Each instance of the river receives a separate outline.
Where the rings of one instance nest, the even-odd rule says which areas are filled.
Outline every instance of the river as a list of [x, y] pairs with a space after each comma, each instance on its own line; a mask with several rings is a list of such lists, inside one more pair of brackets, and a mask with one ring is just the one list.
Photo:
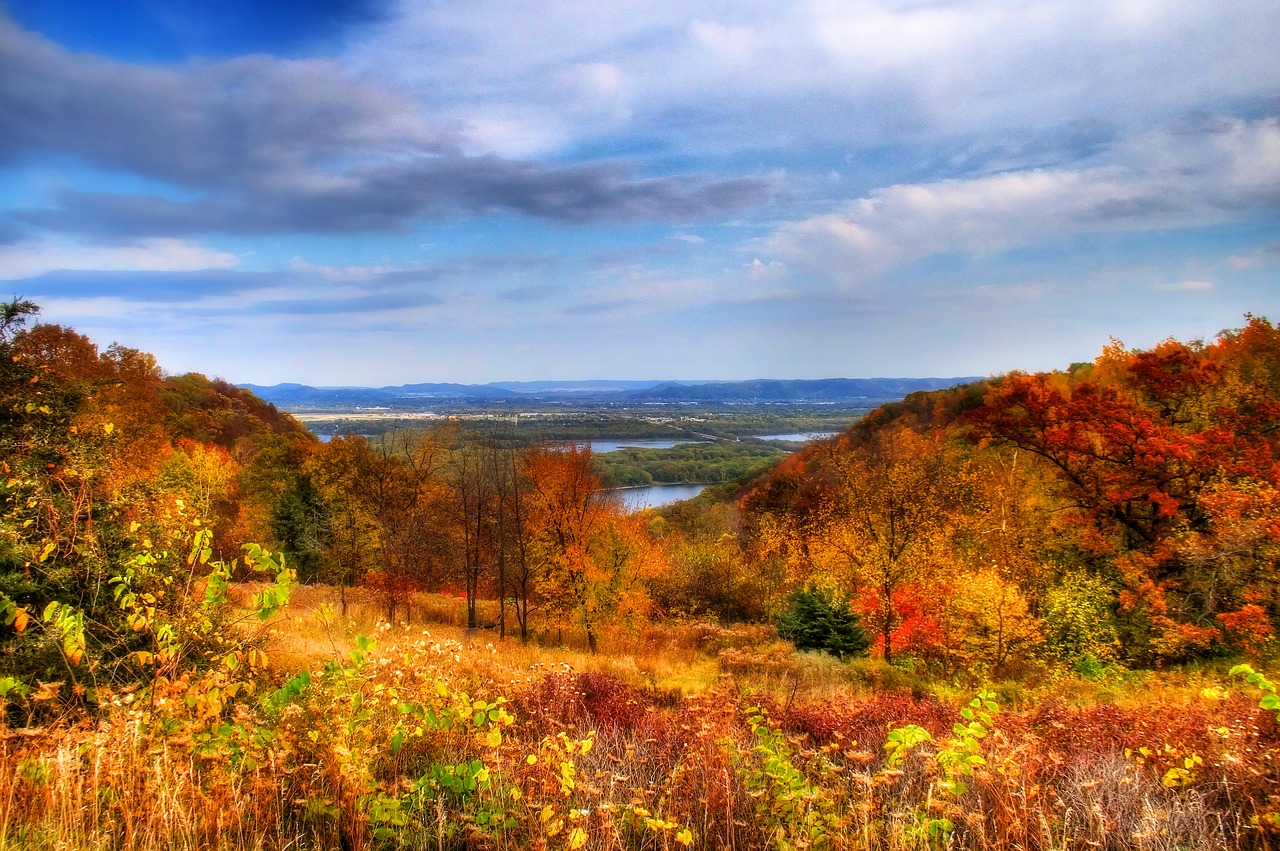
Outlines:
[[703, 484], [658, 484], [649, 486], [614, 489], [610, 491], [621, 499], [624, 509], [629, 512], [666, 505], [670, 503], [695, 497], [709, 485]]
[[605, 454], [623, 449], [666, 449], [685, 444], [702, 442], [684, 439], [623, 439], [621, 440], [597, 440], [585, 441], [577, 444], [581, 447], [589, 445], [593, 454]]
[[780, 441], [810, 443], [827, 439], [834, 436], [840, 432], [809, 432], [807, 433], [796, 433], [764, 435], [755, 435], [756, 439], [771, 441]]

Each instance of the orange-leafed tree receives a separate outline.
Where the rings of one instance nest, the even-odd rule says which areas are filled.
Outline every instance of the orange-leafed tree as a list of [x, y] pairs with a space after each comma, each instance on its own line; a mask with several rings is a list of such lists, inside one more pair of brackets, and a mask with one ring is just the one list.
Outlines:
[[527, 517], [533, 536], [532, 561], [539, 566], [539, 592], [549, 615], [563, 624], [574, 622], [583, 629], [591, 652], [597, 651], [600, 627], [612, 618], [642, 615], [649, 605], [644, 583], [666, 568], [667, 563], [641, 523], [624, 515], [618, 501], [606, 492], [592, 464], [590, 448], [569, 445], [557, 448], [541, 447], [527, 451], [525, 467], [530, 488]]
[[1228, 495], [1256, 493], [1280, 480], [1277, 474], [1280, 381], [1269, 359], [1280, 347], [1274, 327], [1253, 318], [1245, 330], [1227, 333], [1211, 346], [1165, 341], [1149, 351], [1129, 351], [1113, 343], [1091, 367], [1065, 375], [1011, 375], [993, 383], [982, 408], [968, 414], [976, 439], [1028, 451], [1052, 470], [1057, 496], [1073, 510], [1076, 542], [1084, 552], [1106, 563], [1122, 584], [1119, 601], [1129, 655], [1139, 661], [1170, 660], [1203, 652], [1223, 636], [1221, 615], [1240, 610], [1247, 587], [1256, 595], [1269, 583], [1275, 560], [1259, 550], [1242, 557], [1232, 542], [1256, 534], [1257, 527], [1230, 510]]
[[906, 425], [899, 423], [874, 431], [862, 445], [833, 453], [829, 461], [834, 488], [821, 523], [813, 531], [811, 548], [826, 560], [835, 555], [833, 567], [846, 575], [856, 594], [874, 600], [874, 609], [863, 608], [867, 624], [879, 638], [886, 661], [892, 661], [895, 635], [905, 620], [900, 605], [905, 587], [919, 584], [938, 585], [954, 571], [952, 536], [965, 508], [967, 464], [941, 436], [918, 434]]

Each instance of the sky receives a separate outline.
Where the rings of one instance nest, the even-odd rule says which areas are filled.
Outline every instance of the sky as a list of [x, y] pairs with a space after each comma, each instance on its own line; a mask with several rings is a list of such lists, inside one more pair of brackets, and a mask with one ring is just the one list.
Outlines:
[[379, 386], [414, 382], [564, 379], [720, 379], [983, 375], [1058, 368], [1095, 357], [1112, 337], [1140, 349], [1169, 337], [1210, 340], [1254, 314], [1280, 319], [1280, 3], [1245, 0], [656, 0], [466, 0], [0, 0], [0, 291], [38, 302], [44, 321], [73, 326], [103, 347], [113, 342], [151, 352], [169, 373], [195, 371], [241, 383]]

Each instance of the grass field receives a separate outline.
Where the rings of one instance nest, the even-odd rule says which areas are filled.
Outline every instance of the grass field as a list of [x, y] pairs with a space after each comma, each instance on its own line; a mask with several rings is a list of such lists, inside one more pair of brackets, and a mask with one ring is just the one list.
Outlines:
[[429, 595], [415, 597], [407, 624], [380, 624], [378, 600], [355, 595], [343, 615], [333, 590], [303, 587], [260, 647], [220, 666], [156, 680], [148, 689], [115, 694], [99, 714], [6, 731], [0, 741], [0, 848], [115, 849], [495, 848], [1214, 849], [1270, 848], [1280, 843], [1280, 735], [1273, 712], [1258, 707], [1263, 693], [1216, 668], [1150, 673], [1108, 672], [1097, 681], [1046, 668], [1017, 682], [931, 681], [878, 662], [797, 653], [765, 628], [682, 623], [605, 634], [598, 655], [587, 654], [572, 635], [545, 634], [531, 645], [464, 628], [461, 600]]

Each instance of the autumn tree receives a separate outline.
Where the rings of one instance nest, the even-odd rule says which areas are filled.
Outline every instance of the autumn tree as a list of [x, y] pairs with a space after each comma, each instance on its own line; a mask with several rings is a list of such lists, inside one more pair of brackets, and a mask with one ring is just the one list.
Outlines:
[[951, 563], [951, 536], [964, 506], [965, 466], [942, 438], [919, 434], [901, 423], [874, 432], [865, 443], [849, 451], [834, 450], [829, 460], [834, 490], [813, 545], [836, 557], [837, 569], [842, 569], [857, 593], [874, 601], [868, 608], [868, 624], [882, 637], [884, 659], [893, 661], [893, 637], [902, 622], [899, 599], [906, 586], [919, 583], [936, 583], [949, 572]]
[[592, 653], [597, 650], [600, 625], [613, 618], [629, 619], [646, 615], [650, 605], [646, 585], [653, 577], [667, 569], [665, 558], [639, 519], [624, 515], [616, 498], [606, 492], [592, 464], [590, 448], [570, 445], [556, 448], [538, 447], [527, 450], [525, 467], [531, 489], [526, 520], [532, 532], [531, 561], [538, 571], [538, 584], [549, 613], [560, 618], [562, 623], [573, 620], [583, 629]]
[[[1204, 651], [1222, 636], [1221, 618], [1253, 602], [1245, 595], [1265, 595], [1275, 563], [1261, 550], [1240, 559], [1237, 533], [1248, 527], [1247, 517], [1266, 511], [1264, 491], [1277, 481], [1276, 423], [1280, 414], [1270, 357], [1277, 349], [1277, 332], [1266, 321], [1252, 318], [1246, 330], [1226, 333], [1211, 346], [1165, 341], [1149, 351], [1130, 351], [1113, 342], [1091, 367], [1066, 375], [1011, 375], [993, 384], [983, 407], [969, 414], [976, 439], [1027, 451], [1052, 470], [1057, 495], [1074, 511], [1076, 538], [1083, 552], [1104, 559], [1121, 585], [1120, 604], [1125, 639], [1132, 658], [1149, 661], [1178, 658]], [[1256, 497], [1262, 498], [1254, 507], [1236, 511]]]

